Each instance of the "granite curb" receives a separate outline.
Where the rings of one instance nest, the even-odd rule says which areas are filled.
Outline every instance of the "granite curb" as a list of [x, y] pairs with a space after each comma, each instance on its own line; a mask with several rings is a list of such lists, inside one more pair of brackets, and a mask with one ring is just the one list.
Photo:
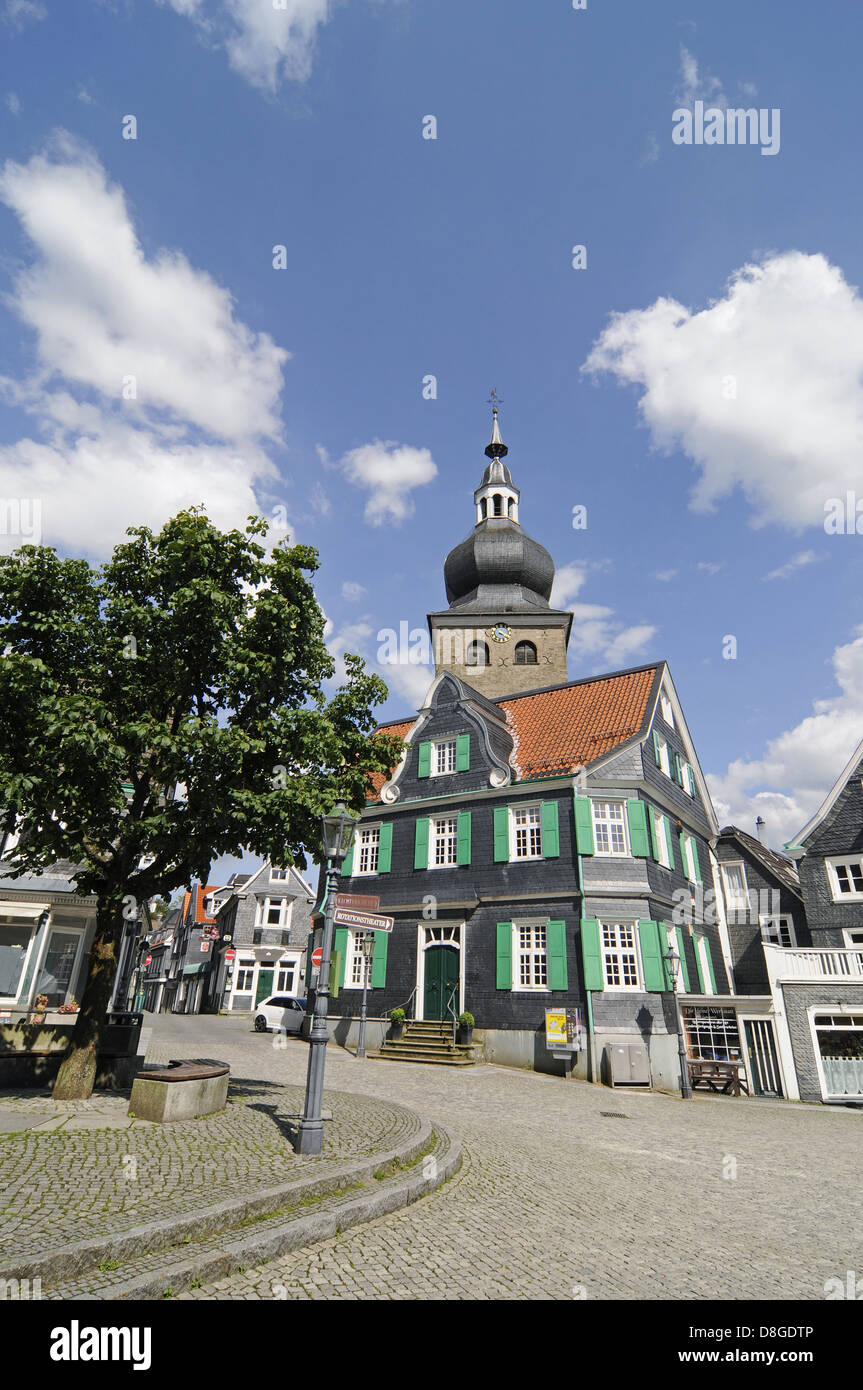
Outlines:
[[[91, 1281], [82, 1278], [77, 1287], [55, 1286], [44, 1291], [43, 1298], [58, 1301], [149, 1301], [173, 1297], [198, 1284], [217, 1280], [249, 1266], [257, 1267], [281, 1256], [315, 1244], [404, 1207], [435, 1191], [458, 1171], [463, 1160], [460, 1139], [441, 1126], [422, 1121], [421, 1134], [401, 1156], [380, 1154], [371, 1160], [351, 1165], [356, 1186], [372, 1180], [376, 1189], [354, 1195], [337, 1191], [322, 1199], [326, 1205], [313, 1213], [288, 1215], [247, 1231], [227, 1230], [209, 1239], [208, 1248], [184, 1256], [158, 1260], [154, 1266], [123, 1279], [107, 1281], [96, 1291], [81, 1286]], [[409, 1163], [413, 1160], [419, 1170], [375, 1180], [382, 1167], [394, 1162]], [[274, 1291], [280, 1286], [274, 1274], [273, 1298], [285, 1297]], [[429, 1158], [434, 1162], [427, 1172]]]
[[312, 1199], [331, 1195], [370, 1178], [379, 1169], [395, 1162], [408, 1163], [429, 1146], [433, 1137], [432, 1124], [414, 1113], [419, 1125], [404, 1141], [363, 1158], [349, 1159], [318, 1172], [312, 1171], [244, 1198], [229, 1197], [191, 1213], [142, 1222], [120, 1233], [83, 1238], [18, 1260], [5, 1261], [0, 1269], [0, 1278], [41, 1278], [44, 1285], [73, 1280], [109, 1261], [125, 1263], [142, 1255], [169, 1249], [179, 1243], [202, 1239], [266, 1217], [268, 1213]]

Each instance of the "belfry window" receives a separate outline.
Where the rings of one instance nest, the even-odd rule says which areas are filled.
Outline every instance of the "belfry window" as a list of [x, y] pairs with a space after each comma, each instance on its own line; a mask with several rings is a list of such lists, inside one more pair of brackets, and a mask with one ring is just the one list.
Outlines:
[[514, 664], [537, 664], [537, 650], [534, 644], [528, 641], [521, 641], [515, 647]]
[[480, 500], [480, 506], [481, 518], [484, 519], [487, 517], [487, 501], [485, 497]]
[[484, 642], [478, 641], [474, 641], [468, 647], [466, 659], [466, 665], [471, 666], [485, 666], [489, 665], [489, 650], [488, 645]]
[[504, 515], [503, 506], [503, 497], [499, 494], [495, 494], [493, 499], [494, 505], [494, 516], [499, 517]]

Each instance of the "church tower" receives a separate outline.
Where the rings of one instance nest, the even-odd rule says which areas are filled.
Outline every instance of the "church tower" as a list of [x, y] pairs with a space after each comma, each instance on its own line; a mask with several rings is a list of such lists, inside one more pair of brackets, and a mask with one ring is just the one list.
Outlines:
[[489, 460], [474, 495], [476, 517], [473, 532], [447, 555], [444, 568], [448, 609], [428, 615], [436, 672], [451, 671], [490, 699], [567, 682], [566, 652], [573, 614], [551, 609], [549, 602], [555, 571], [552, 557], [546, 549], [523, 532], [519, 518], [520, 493], [504, 460], [509, 452], [500, 435], [497, 404], [494, 403], [492, 437], [484, 452]]

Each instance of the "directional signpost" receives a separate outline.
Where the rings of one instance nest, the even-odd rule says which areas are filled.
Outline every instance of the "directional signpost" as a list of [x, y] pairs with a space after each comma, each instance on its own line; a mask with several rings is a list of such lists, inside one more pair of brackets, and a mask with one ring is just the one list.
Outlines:
[[[334, 923], [366, 932], [391, 932], [394, 924], [394, 918], [373, 912], [380, 904], [380, 898], [373, 895], [335, 894]], [[367, 993], [372, 952], [370, 948], [374, 939], [366, 937], [363, 942], [363, 986], [359, 1034], [356, 1057], [365, 1060], [365, 1040], [367, 1009]]]

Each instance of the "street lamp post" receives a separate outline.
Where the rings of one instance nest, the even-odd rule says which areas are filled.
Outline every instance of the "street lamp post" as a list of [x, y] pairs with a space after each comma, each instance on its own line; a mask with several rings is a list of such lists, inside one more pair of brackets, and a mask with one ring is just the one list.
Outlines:
[[326, 867], [326, 899], [320, 972], [315, 994], [314, 1014], [309, 1039], [309, 1057], [304, 1112], [299, 1123], [296, 1152], [305, 1155], [319, 1155], [322, 1150], [323, 1122], [321, 1118], [326, 1048], [328, 1036], [327, 1025], [329, 994], [329, 979], [334, 927], [335, 899], [340, 868], [349, 850], [355, 827], [355, 819], [341, 801], [330, 815], [322, 817], [324, 856]]
[[363, 984], [359, 1035], [356, 1055], [357, 1059], [365, 1059], [366, 1055], [365, 1046], [367, 1010], [367, 996], [370, 964], [374, 948], [374, 934], [368, 931], [363, 938], [362, 943], [363, 967]]
[[681, 963], [680, 956], [670, 947], [668, 952], [663, 955], [671, 980], [672, 994], [674, 1003], [676, 1024], [678, 1040], [678, 1049], [680, 1073], [681, 1095], [682, 1099], [692, 1099], [692, 1091], [688, 1068], [681, 1011], [676, 986]]

